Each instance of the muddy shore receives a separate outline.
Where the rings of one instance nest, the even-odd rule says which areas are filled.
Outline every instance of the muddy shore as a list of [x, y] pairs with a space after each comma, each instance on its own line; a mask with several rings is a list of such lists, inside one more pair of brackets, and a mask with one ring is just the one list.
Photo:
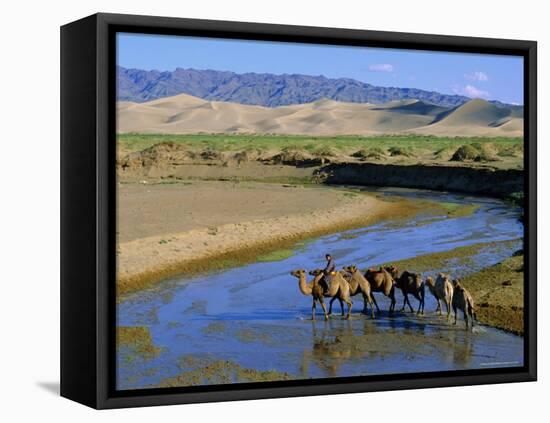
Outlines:
[[[255, 261], [261, 256], [283, 248], [289, 248], [302, 240], [340, 231], [369, 225], [382, 220], [403, 218], [420, 212], [426, 205], [421, 202], [412, 202], [405, 200], [384, 201], [373, 196], [351, 191], [330, 188], [284, 187], [272, 184], [250, 183], [243, 186], [227, 182], [204, 182], [169, 186], [161, 185], [119, 186], [120, 198], [119, 219], [124, 222], [118, 233], [119, 240], [117, 251], [117, 294], [122, 295], [151, 286], [163, 279], [182, 273], [198, 273], [210, 270], [237, 266]], [[163, 210], [161, 221], [149, 220], [158, 210]], [[187, 201], [173, 203], [175, 197], [187, 198]], [[227, 196], [232, 202], [226, 205], [222, 199]], [[149, 225], [140, 225], [146, 220]], [[261, 201], [267, 202], [261, 207]]]

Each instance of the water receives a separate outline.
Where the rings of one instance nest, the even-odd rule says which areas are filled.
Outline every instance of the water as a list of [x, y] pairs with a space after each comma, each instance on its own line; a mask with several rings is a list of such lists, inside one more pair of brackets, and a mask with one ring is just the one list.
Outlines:
[[[435, 301], [427, 290], [425, 316], [416, 317], [409, 313], [388, 314], [389, 300], [379, 293], [374, 294], [383, 313], [374, 320], [361, 314], [362, 296], [355, 296], [352, 321], [341, 320], [336, 302], [336, 316], [326, 323], [319, 312], [316, 322], [311, 321], [311, 297], [303, 296], [298, 289], [297, 279], [289, 275], [290, 270], [324, 267], [324, 253], [329, 252], [335, 257], [339, 267], [350, 264], [363, 268], [373, 265], [490, 241], [519, 240], [512, 245], [484, 247], [466, 266], [458, 261], [444, 269], [432, 269], [426, 276], [445, 271], [459, 277], [499, 262], [521, 247], [523, 228], [518, 219], [518, 210], [496, 200], [425, 191], [379, 189], [382, 194], [479, 205], [478, 210], [471, 216], [455, 218], [423, 216], [401, 225], [387, 223], [322, 237], [306, 245], [289, 258], [278, 262], [258, 263], [192, 278], [179, 278], [168, 281], [155, 290], [139, 292], [118, 305], [118, 326], [149, 326], [154, 346], [162, 348], [162, 352], [152, 360], [129, 356], [129, 350], [120, 349], [118, 359], [118, 389], [140, 388], [218, 360], [227, 360], [246, 368], [286, 372], [293, 377], [310, 378], [519, 366], [523, 366], [523, 338], [484, 326], [477, 326], [473, 332], [465, 331], [462, 319], [456, 327], [434, 314]], [[398, 311], [403, 297], [397, 292]], [[418, 302], [410, 298], [414, 308]]]

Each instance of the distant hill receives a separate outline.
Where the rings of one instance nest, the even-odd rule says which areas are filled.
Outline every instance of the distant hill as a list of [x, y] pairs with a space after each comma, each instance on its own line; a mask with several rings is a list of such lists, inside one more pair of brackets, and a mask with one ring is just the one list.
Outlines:
[[[135, 102], [139, 103], [180, 94], [187, 94], [207, 100], [222, 101], [251, 105], [259, 105], [269, 107], [310, 103], [324, 98], [341, 102], [366, 103], [382, 104], [392, 101], [413, 99], [434, 105], [451, 108], [465, 103], [471, 99], [464, 96], [443, 94], [436, 92], [410, 88], [381, 87], [347, 78], [332, 79], [321, 76], [313, 76], [294, 74], [277, 75], [264, 73], [250, 73], [240, 74], [222, 71], [186, 69], [178, 68], [173, 71], [147, 71], [136, 69], [128, 69], [117, 66], [118, 100]], [[497, 107], [514, 107], [498, 102], [493, 102]]]
[[446, 136], [498, 136], [521, 137], [523, 133], [523, 118], [513, 109], [498, 106], [483, 100], [472, 100], [453, 108], [433, 105], [419, 100], [397, 100], [382, 104], [362, 104], [322, 99], [309, 103], [275, 107], [247, 105], [224, 101], [211, 101], [183, 94], [142, 103], [118, 101], [117, 128], [118, 133], [138, 132], [143, 133], [189, 134], [198, 133], [229, 133], [330, 135], [420, 134]]

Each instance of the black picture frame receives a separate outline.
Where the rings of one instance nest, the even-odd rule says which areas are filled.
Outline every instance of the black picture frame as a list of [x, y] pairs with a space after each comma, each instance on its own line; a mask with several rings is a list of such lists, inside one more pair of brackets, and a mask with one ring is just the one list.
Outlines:
[[[537, 378], [536, 228], [537, 42], [511, 40], [294, 26], [99, 13], [68, 24], [61, 28], [61, 395], [96, 409], [330, 394], [531, 381]], [[520, 368], [478, 370], [258, 383], [215, 386], [118, 391], [114, 390], [115, 362], [115, 183], [115, 36], [116, 32], [132, 32], [342, 45], [368, 46], [458, 52], [493, 53], [524, 56], [525, 127], [525, 245], [525, 343], [524, 366]]]

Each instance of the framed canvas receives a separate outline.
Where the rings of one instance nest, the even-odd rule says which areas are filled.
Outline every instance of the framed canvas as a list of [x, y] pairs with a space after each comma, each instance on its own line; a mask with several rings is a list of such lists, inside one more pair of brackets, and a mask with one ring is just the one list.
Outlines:
[[95, 408], [107, 408], [527, 381], [536, 380], [536, 42], [524, 41], [107, 14], [97, 14], [61, 27], [61, 395]]

